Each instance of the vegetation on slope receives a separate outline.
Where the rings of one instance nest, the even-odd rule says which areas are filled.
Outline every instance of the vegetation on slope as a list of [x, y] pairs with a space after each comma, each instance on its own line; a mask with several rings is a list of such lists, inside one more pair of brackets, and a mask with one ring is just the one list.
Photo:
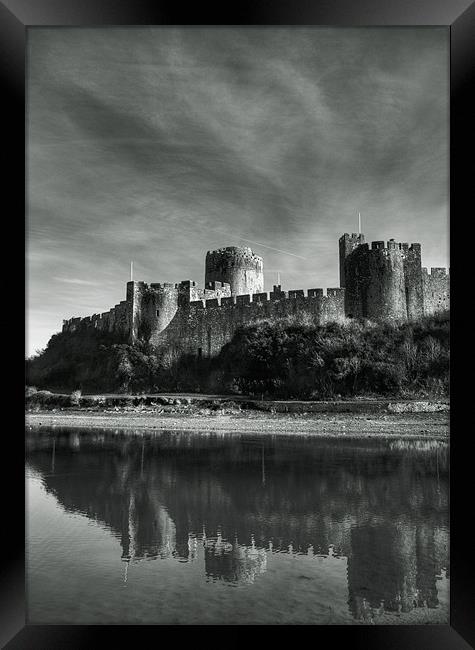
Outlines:
[[70, 391], [80, 389], [84, 392], [155, 392], [164, 390], [238, 393], [284, 399], [326, 399], [369, 395], [420, 396], [447, 396], [449, 391], [449, 314], [440, 314], [413, 322], [396, 324], [349, 321], [344, 324], [315, 325], [288, 319], [260, 322], [240, 329], [217, 357], [210, 359], [187, 356], [176, 360], [168, 353], [158, 354], [146, 342], [131, 346], [96, 331], [54, 335], [44, 352], [27, 362], [27, 382], [39, 388]]
[[220, 364], [228, 381], [231, 376], [243, 392], [271, 394], [283, 398], [317, 399], [363, 395], [413, 395], [418, 394], [447, 395], [449, 388], [449, 318], [445, 315], [422, 319], [418, 322], [398, 324], [382, 323], [376, 324], [351, 321], [343, 325], [334, 323], [322, 326], [304, 326], [283, 321], [275, 323], [262, 323], [239, 331], [231, 342], [223, 350], [220, 356]]

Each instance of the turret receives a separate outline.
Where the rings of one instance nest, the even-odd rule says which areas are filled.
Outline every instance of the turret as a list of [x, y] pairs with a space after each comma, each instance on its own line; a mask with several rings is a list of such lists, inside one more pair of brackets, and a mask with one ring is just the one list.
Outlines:
[[373, 241], [370, 249], [367, 243], [358, 247], [348, 255], [345, 261], [346, 288], [345, 286], [345, 312], [348, 317], [368, 318], [372, 320], [399, 319], [407, 319], [409, 315], [408, 310], [408, 296], [410, 287], [406, 287], [406, 266], [407, 252], [404, 246], [390, 239], [385, 248], [385, 241]]
[[339, 238], [339, 258], [340, 280], [340, 287], [346, 287], [345, 264], [345, 260], [356, 248], [364, 243], [364, 235], [360, 234], [352, 233], [351, 236], [347, 232]]
[[160, 284], [150, 284], [151, 291], [143, 303], [143, 311], [147, 316], [147, 321], [151, 324], [152, 334], [156, 336], [166, 328], [175, 315], [178, 309], [179, 289], [177, 284], [165, 283]]
[[139, 338], [149, 339], [159, 334], [166, 328], [177, 312], [179, 292], [178, 285], [169, 283], [147, 285], [143, 282], [129, 281], [127, 285], [127, 303], [129, 334], [129, 340], [133, 343]]
[[407, 314], [409, 319], [416, 319], [421, 317], [424, 312], [424, 301], [421, 256], [421, 243], [412, 243], [410, 247], [406, 244], [400, 244], [404, 257], [405, 286], [407, 306]]
[[207, 287], [213, 282], [229, 283], [231, 290], [231, 295], [241, 295], [259, 293], [263, 292], [264, 287], [263, 264], [262, 258], [254, 254], [250, 248], [246, 247], [227, 247], [212, 251], [208, 251], [206, 256], [205, 271], [205, 287]]
[[129, 339], [130, 343], [134, 343], [137, 339], [141, 313], [142, 296], [145, 286], [145, 282], [132, 281], [128, 281], [126, 287], [127, 318], [129, 333]]

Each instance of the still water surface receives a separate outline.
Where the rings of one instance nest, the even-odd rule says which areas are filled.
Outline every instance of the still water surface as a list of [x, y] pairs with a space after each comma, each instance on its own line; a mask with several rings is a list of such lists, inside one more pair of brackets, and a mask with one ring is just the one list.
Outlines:
[[448, 509], [449, 446], [443, 442], [322, 439], [296, 436], [202, 435], [192, 433], [28, 428], [27, 435], [27, 604], [29, 624], [119, 624], [320, 624], [448, 622], [449, 544]]

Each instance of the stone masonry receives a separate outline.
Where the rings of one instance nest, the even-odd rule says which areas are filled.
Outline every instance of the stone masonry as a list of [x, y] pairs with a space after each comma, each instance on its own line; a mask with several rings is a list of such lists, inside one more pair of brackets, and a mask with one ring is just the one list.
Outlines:
[[430, 273], [421, 266], [421, 244], [398, 243], [393, 240], [372, 242], [371, 247], [364, 241], [364, 234], [345, 234], [339, 239], [340, 287], [325, 290], [320, 288], [283, 291], [280, 286], [274, 286], [272, 292], [264, 292], [263, 260], [246, 247], [228, 247], [207, 253], [205, 265], [205, 288], [200, 288], [190, 279], [175, 284], [132, 281], [127, 283], [125, 300], [107, 312], [83, 318], [73, 318], [63, 321], [63, 333], [92, 328], [113, 332], [129, 343], [144, 340], [176, 357], [182, 354], [213, 357], [229, 341], [240, 326], [264, 319], [294, 317], [297, 321], [317, 323], [342, 322], [349, 318], [402, 321], [450, 309], [449, 273], [443, 268], [432, 268]]

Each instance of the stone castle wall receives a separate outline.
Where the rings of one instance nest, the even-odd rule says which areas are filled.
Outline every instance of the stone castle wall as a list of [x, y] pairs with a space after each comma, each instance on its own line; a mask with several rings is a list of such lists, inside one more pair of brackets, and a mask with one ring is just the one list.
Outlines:
[[226, 343], [230, 341], [238, 327], [261, 320], [294, 317], [296, 322], [321, 324], [331, 322], [341, 322], [345, 320], [344, 301], [344, 288], [317, 289], [282, 291], [280, 286], [274, 286], [274, 291], [232, 296], [228, 286], [217, 288], [212, 297], [213, 291], [207, 290], [199, 300], [188, 300], [200, 292], [188, 281], [175, 285], [148, 285], [142, 282], [129, 282], [127, 286], [128, 301], [120, 304], [121, 320], [117, 320], [113, 309], [114, 317], [96, 321], [90, 318], [64, 320], [63, 331], [76, 331], [81, 328], [94, 326], [121, 334], [132, 343], [139, 338], [147, 340], [158, 348], [165, 348], [176, 354], [187, 353], [205, 356], [217, 354]]
[[89, 327], [108, 332], [116, 332], [125, 336], [129, 336], [130, 326], [130, 319], [129, 315], [130, 307], [127, 301], [122, 301], [107, 312], [85, 317], [74, 317], [67, 320], [63, 320], [62, 332], [74, 332], [84, 327]]
[[355, 235], [350, 236], [346, 234], [340, 240], [340, 267], [345, 284], [345, 312], [348, 317], [367, 318], [371, 320], [394, 320], [417, 319], [424, 315], [429, 315], [449, 308], [448, 278], [445, 269], [433, 269], [434, 274], [429, 275], [421, 266], [421, 244], [398, 243], [393, 238], [387, 242], [381, 241], [373, 241], [370, 248], [367, 243], [359, 244], [355, 241]]
[[426, 313], [434, 313], [450, 309], [450, 275], [445, 268], [431, 268], [430, 274], [426, 268], [422, 268], [423, 298]]
[[407, 320], [449, 309], [450, 305], [449, 276], [444, 268], [432, 268], [430, 273], [421, 267], [421, 244], [398, 243], [393, 240], [372, 242], [371, 247], [364, 240], [364, 235], [343, 235], [339, 240], [341, 288], [317, 289], [283, 291], [276, 285], [271, 293], [263, 292], [263, 261], [248, 248], [228, 247], [206, 254], [205, 289], [198, 287], [195, 282], [188, 280], [176, 284], [164, 283], [127, 282], [126, 299], [107, 312], [84, 318], [73, 318], [63, 322], [63, 332], [74, 332], [88, 327], [115, 333], [132, 344], [140, 339], [176, 354], [188, 353], [205, 356], [217, 354], [241, 326], [261, 320], [294, 317], [297, 322], [320, 324], [343, 321], [347, 318], [366, 318], [372, 320]]
[[347, 232], [339, 239], [339, 271], [340, 287], [346, 287], [345, 272], [345, 260], [354, 250], [365, 242], [364, 235], [362, 234], [352, 233], [351, 236]]
[[388, 244], [399, 246], [403, 260], [404, 268], [405, 289], [407, 305], [407, 317], [410, 319], [417, 319], [424, 315], [425, 311], [424, 306], [424, 302], [421, 261], [421, 245], [418, 243], [414, 243], [409, 246], [407, 243], [395, 244], [393, 239]]
[[367, 244], [361, 245], [348, 256], [345, 261], [345, 311], [349, 317], [366, 318], [373, 320], [381, 320], [385, 318], [392, 320], [406, 316], [406, 301], [404, 267], [403, 259], [398, 250], [384, 247], [384, 242], [372, 242], [371, 250]]
[[161, 331], [157, 329], [152, 333], [150, 341], [155, 346], [165, 348], [176, 354], [187, 353], [202, 356], [212, 356], [218, 353], [224, 345], [230, 341], [237, 329], [241, 326], [265, 319], [273, 319], [287, 317], [295, 317], [296, 321], [320, 323], [344, 320], [344, 290], [340, 288], [328, 289], [325, 296], [323, 289], [308, 289], [307, 294], [302, 290], [284, 292], [275, 286], [273, 292], [194, 301], [178, 311], [168, 327]]

